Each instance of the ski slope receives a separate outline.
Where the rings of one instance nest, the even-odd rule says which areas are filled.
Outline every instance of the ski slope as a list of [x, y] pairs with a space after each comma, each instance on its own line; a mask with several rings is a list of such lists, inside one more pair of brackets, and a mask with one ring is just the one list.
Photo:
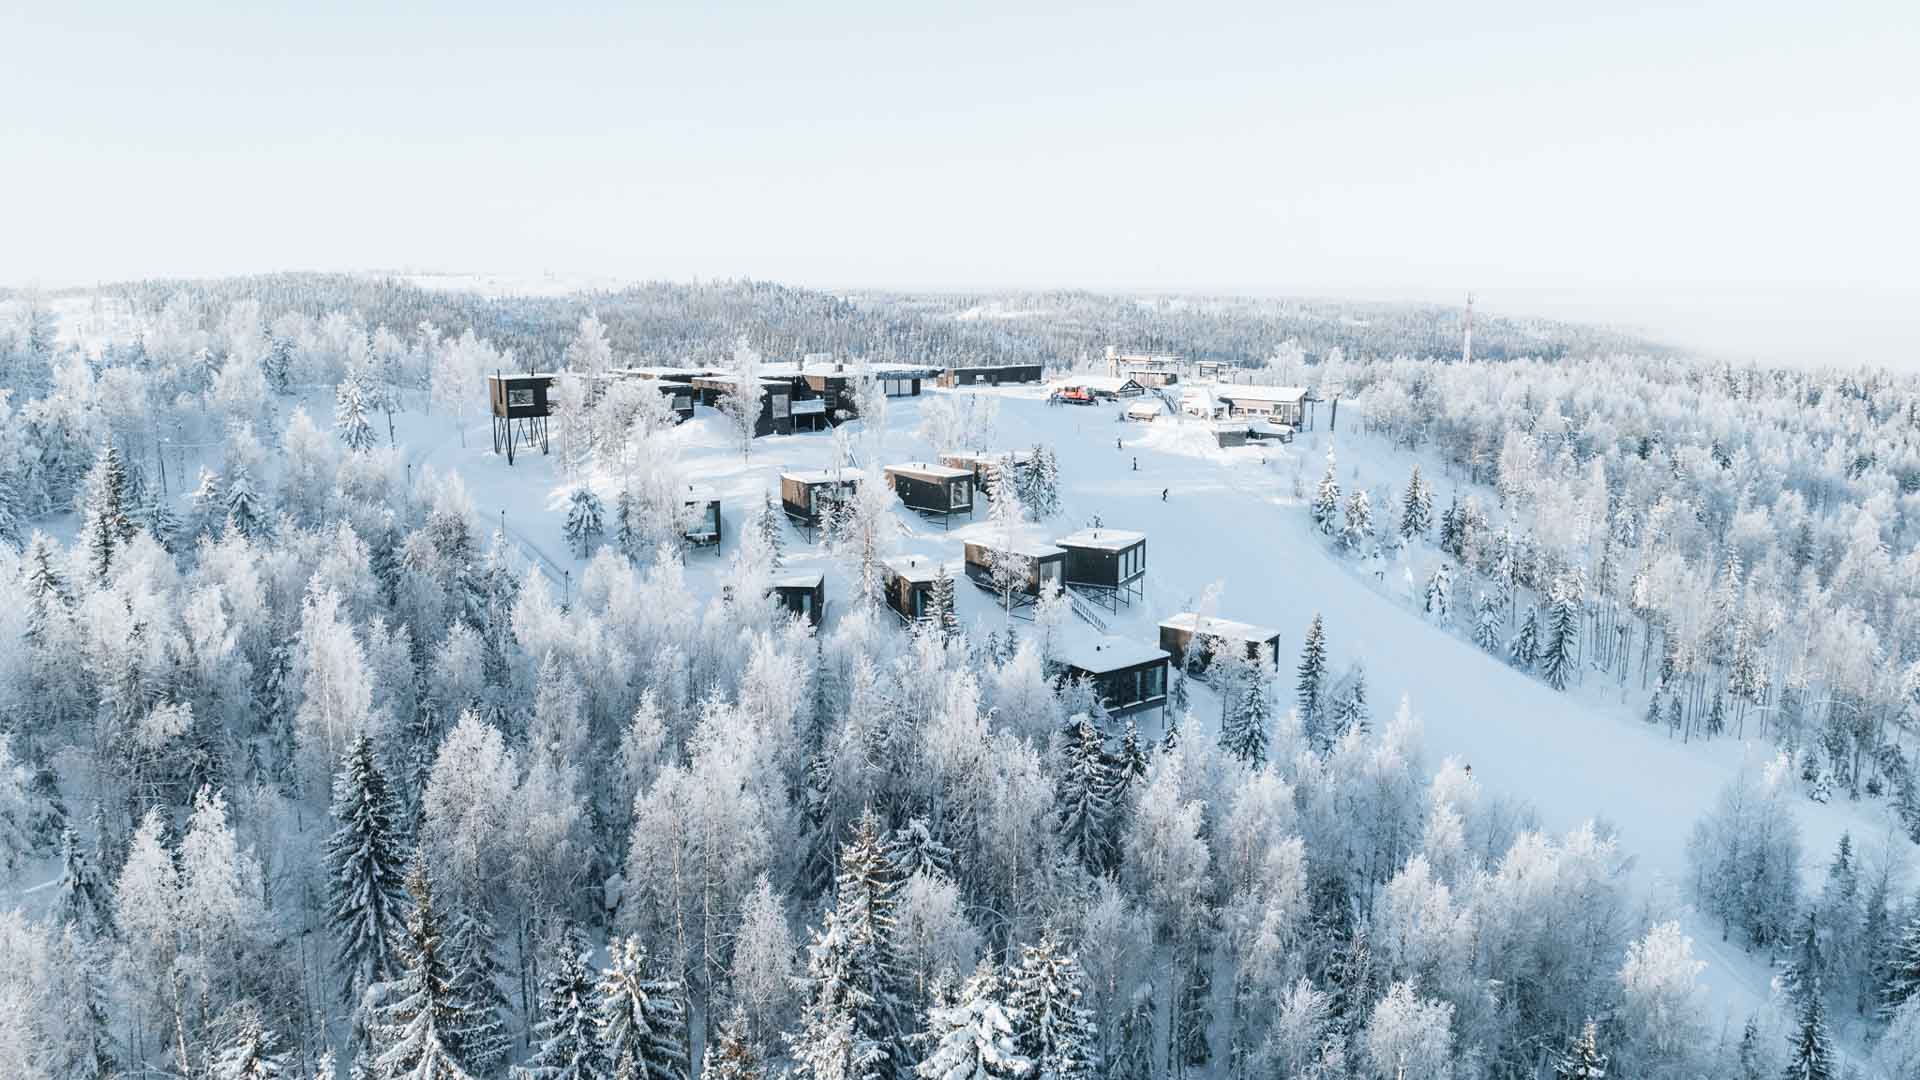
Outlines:
[[[991, 451], [1051, 444], [1059, 460], [1063, 513], [1043, 531], [1064, 536], [1097, 514], [1105, 526], [1148, 534], [1145, 600], [1104, 618], [1114, 634], [1154, 643], [1160, 619], [1191, 607], [1211, 583], [1222, 584], [1217, 615], [1281, 628], [1283, 650], [1295, 649], [1316, 612], [1324, 619], [1333, 673], [1364, 660], [1376, 713], [1386, 714], [1404, 694], [1424, 721], [1430, 768], [1452, 755], [1466, 762], [1487, 791], [1531, 803], [1547, 831], [1558, 835], [1594, 817], [1613, 825], [1641, 894], [1657, 917], [1679, 917], [1694, 939], [1718, 1023], [1737, 1029], [1768, 998], [1769, 960], [1722, 941], [1719, 924], [1687, 910], [1686, 836], [1746, 754], [1771, 755], [1766, 746], [1744, 747], [1729, 739], [1683, 746], [1635, 720], [1631, 711], [1551, 689], [1421, 618], [1402, 602], [1396, 582], [1378, 583], [1330, 553], [1292, 492], [1295, 466], [1304, 464], [1310, 486], [1333, 434], [1304, 432], [1291, 444], [1219, 449], [1200, 424], [1116, 422], [1120, 406], [1047, 406], [1038, 387], [945, 391], [994, 395], [1000, 405]], [[828, 467], [833, 443], [824, 433], [762, 438], [746, 460], [715, 414], [703, 409], [695, 420], [670, 433], [692, 478], [721, 494], [728, 542], [718, 558], [698, 552], [688, 559], [689, 582], [715, 591], [733, 544], [783, 470]], [[484, 518], [507, 506], [510, 534], [578, 575], [562, 535], [568, 489], [550, 458], [526, 454], [511, 468], [470, 431], [466, 450], [441, 433], [432, 452], [435, 466], [457, 468]], [[1888, 844], [1906, 856], [1912, 847], [1873, 806], [1799, 804], [1809, 890], [1816, 889], [1841, 833], [1850, 831], [1864, 854]], [[947, 561], [958, 580], [965, 537], [990, 538], [985, 500], [976, 500], [975, 518], [945, 530], [902, 509], [898, 551]], [[931, 459], [943, 448], [927, 446], [913, 435], [922, 398], [889, 401], [882, 463]], [[844, 609], [848, 575], [816, 547], [789, 533], [788, 568], [826, 571], [830, 610]], [[962, 582], [956, 591], [964, 623], [997, 627], [1002, 616], [988, 595]], [[1341, 461], [1364, 460], [1388, 476], [1375, 448], [1341, 446]], [[615, 478], [596, 480], [610, 500]]]

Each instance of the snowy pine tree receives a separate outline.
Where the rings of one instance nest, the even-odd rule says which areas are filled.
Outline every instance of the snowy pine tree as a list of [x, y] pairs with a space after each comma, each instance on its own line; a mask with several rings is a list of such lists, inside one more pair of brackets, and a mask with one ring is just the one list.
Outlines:
[[921, 1038], [929, 1045], [924, 1059], [913, 1070], [920, 1080], [1014, 1080], [1032, 1073], [1034, 1063], [1021, 1052], [1016, 1042], [1013, 1014], [1002, 1000], [1001, 978], [991, 962], [984, 959], [961, 987], [952, 1004], [937, 1004], [928, 1013], [927, 1027]]
[[903, 1006], [893, 940], [897, 871], [887, 855], [878, 818], [869, 808], [856, 823], [853, 834], [842, 848], [835, 883], [834, 903], [809, 944], [806, 983], [810, 993], [800, 1028], [787, 1042], [798, 1073], [809, 1080], [899, 1080], [906, 1071], [901, 1043]]
[[1329, 446], [1326, 461], [1326, 469], [1316, 489], [1311, 511], [1313, 520], [1323, 534], [1333, 536], [1340, 528], [1340, 489], [1337, 479], [1337, 470], [1333, 448]]
[[583, 484], [576, 487], [570, 497], [568, 516], [563, 533], [577, 558], [587, 559], [597, 546], [604, 532], [601, 502], [589, 487]]
[[1580, 630], [1580, 613], [1577, 595], [1570, 582], [1557, 582], [1552, 591], [1544, 641], [1540, 645], [1540, 671], [1544, 679], [1556, 690], [1564, 690], [1575, 673]]
[[1800, 999], [1797, 1021], [1789, 1037], [1789, 1059], [1782, 1080], [1839, 1080], [1838, 1064], [1825, 1014], [1823, 996], [1817, 984]]
[[336, 385], [334, 424], [342, 442], [350, 451], [363, 452], [372, 448], [376, 439], [368, 414], [367, 389], [359, 372], [351, 372]]
[[256, 1011], [246, 1007], [229, 1035], [215, 1054], [209, 1072], [211, 1080], [275, 1080], [286, 1075], [286, 1055], [279, 1051], [279, 1034], [266, 1026]]
[[541, 982], [539, 1002], [540, 1018], [533, 1031], [533, 1053], [518, 1071], [528, 1080], [606, 1080], [608, 1073], [598, 1034], [594, 1028], [595, 980], [590, 964], [591, 950], [575, 927], [568, 925], [561, 931]]
[[87, 544], [89, 569], [96, 581], [105, 581], [111, 569], [116, 553], [131, 541], [136, 529], [133, 519], [127, 470], [117, 447], [109, 444], [101, 453], [86, 479], [82, 532]]
[[484, 912], [460, 911], [450, 919], [443, 950], [454, 1004], [458, 1010], [451, 1027], [442, 1031], [445, 1046], [477, 1076], [492, 1076], [507, 1059], [514, 1042], [505, 1025], [510, 1003], [501, 987], [505, 974], [499, 960], [494, 925]]
[[1297, 669], [1296, 694], [1296, 705], [1302, 724], [1310, 733], [1316, 730], [1322, 717], [1327, 658], [1322, 618], [1317, 612], [1310, 624]]
[[399, 808], [386, 778], [377, 765], [370, 738], [362, 731], [355, 736], [334, 782], [332, 814], [337, 827], [327, 843], [325, 857], [328, 874], [327, 922], [336, 935], [335, 969], [344, 977], [341, 989], [344, 1000], [355, 1001], [371, 985], [393, 979], [397, 947], [404, 934], [405, 841], [399, 826]]
[[1084, 714], [1071, 722], [1060, 743], [1060, 765], [1056, 783], [1056, 814], [1058, 833], [1066, 850], [1076, 856], [1089, 872], [1098, 875], [1111, 867], [1112, 852], [1114, 775], [1101, 734]]
[[595, 1022], [609, 1080], [688, 1080], [689, 1052], [685, 1041], [686, 1005], [680, 983], [656, 972], [638, 938], [627, 937], [609, 943], [609, 966], [602, 971], [595, 992]]
[[407, 924], [402, 975], [390, 991], [378, 1023], [383, 1048], [376, 1061], [380, 1077], [410, 1080], [472, 1080], [448, 1043], [448, 1035], [463, 1025], [463, 1008], [443, 950], [444, 938], [430, 880], [423, 861], [415, 860], [405, 884], [414, 906]]
[[1501, 649], [1504, 625], [1504, 605], [1489, 591], [1481, 590], [1476, 593], [1475, 606], [1475, 619], [1473, 635], [1475, 644], [1489, 653], [1498, 654]]
[[228, 485], [224, 506], [227, 527], [250, 541], [267, 536], [270, 528], [265, 501], [254, 485], [249, 471], [242, 464], [234, 469]]
[[1887, 963], [1882, 1000], [1882, 1015], [1890, 1015], [1908, 1002], [1920, 997], [1920, 905], [1916, 905], [1911, 916], [1899, 932]]
[[1098, 1027], [1091, 1012], [1083, 1006], [1084, 976], [1076, 957], [1049, 936], [1038, 943], [1022, 947], [1019, 964], [1007, 975], [1006, 1001], [1015, 1019], [1015, 1046], [1034, 1066], [1037, 1080], [1090, 1080], [1100, 1072]]
[[631, 486], [623, 485], [616, 500], [616, 526], [613, 540], [616, 547], [629, 561], [637, 560], [648, 545], [642, 521], [643, 511]]
[[1423, 482], [1418, 465], [1414, 464], [1402, 502], [1399, 530], [1403, 539], [1409, 543], [1416, 539], [1425, 539], [1432, 522], [1432, 496], [1430, 488]]
[[769, 565], [776, 570], [784, 566], [784, 531], [783, 513], [776, 505], [770, 492], [763, 494], [763, 501], [755, 519], [754, 528], [767, 554]]
[[1533, 671], [1538, 658], [1540, 631], [1537, 609], [1530, 608], [1527, 617], [1509, 643], [1507, 651], [1510, 661], [1521, 670], [1529, 672]]
[[1370, 497], [1364, 489], [1357, 489], [1348, 497], [1340, 539], [1343, 550], [1353, 554], [1362, 554], [1371, 547], [1373, 536], [1373, 523]]
[[1268, 650], [1262, 649], [1262, 655], [1249, 664], [1240, 687], [1238, 707], [1233, 710], [1233, 723], [1222, 730], [1222, 749], [1254, 769], [1261, 769], [1266, 763], [1274, 719]]
[[747, 1035], [748, 1023], [744, 1013], [737, 1007], [720, 1026], [712, 1048], [703, 1060], [702, 1080], [764, 1080], [765, 1068], [759, 1053]]
[[963, 631], [957, 614], [954, 582], [943, 564], [938, 569], [932, 585], [930, 599], [930, 617], [944, 639], [949, 642], [957, 640]]
[[1364, 664], [1356, 661], [1336, 687], [1329, 713], [1329, 721], [1326, 727], [1326, 740], [1329, 745], [1340, 740], [1353, 730], [1365, 731], [1369, 729], [1371, 716], [1365, 668]]
[[1425, 594], [1425, 610], [1428, 616], [1443, 627], [1451, 623], [1452, 588], [1451, 567], [1443, 561], [1437, 564], [1426, 585]]
[[111, 933], [113, 928], [111, 896], [90, 858], [81, 850], [78, 836], [70, 826], [62, 829], [62, 871], [57, 886], [56, 914], [60, 921], [74, 928], [85, 940], [96, 941]]

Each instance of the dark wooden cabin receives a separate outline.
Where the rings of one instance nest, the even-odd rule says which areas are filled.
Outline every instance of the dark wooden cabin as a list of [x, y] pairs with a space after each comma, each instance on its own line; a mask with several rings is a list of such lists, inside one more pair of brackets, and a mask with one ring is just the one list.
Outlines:
[[1066, 550], [1065, 584], [1114, 610], [1140, 597], [1146, 568], [1146, 537], [1144, 533], [1102, 528], [1090, 528], [1055, 540], [1056, 545]]
[[1066, 551], [1051, 544], [1016, 542], [1005, 549], [1022, 566], [1022, 572], [1010, 595], [1005, 597], [994, 581], [993, 570], [996, 557], [1002, 549], [998, 544], [968, 541], [965, 545], [965, 573], [975, 584], [994, 595], [996, 603], [1008, 602], [1008, 612], [1030, 618], [1030, 610], [1049, 587], [1063, 582]]
[[711, 377], [717, 373], [707, 369], [655, 367], [633, 367], [613, 370], [611, 374], [615, 379], [640, 381], [656, 386], [666, 399], [681, 423], [693, 417], [697, 394], [693, 385], [694, 379]]
[[[1267, 659], [1277, 668], [1280, 645], [1280, 631], [1270, 628], [1212, 617], [1201, 618], [1194, 612], [1182, 612], [1159, 623], [1159, 646], [1171, 655], [1176, 665], [1187, 665], [1187, 670], [1202, 675], [1214, 657], [1212, 650], [1221, 647], [1242, 646], [1248, 659], [1259, 658], [1262, 647], [1269, 651]], [[1197, 636], [1202, 645], [1194, 644]]]
[[853, 497], [857, 492], [861, 475], [857, 472], [849, 470], [844, 472], [816, 471], [782, 473], [780, 478], [783, 509], [789, 518], [811, 538], [830, 521], [834, 507]]
[[683, 504], [687, 511], [689, 524], [684, 535], [688, 543], [694, 546], [712, 546], [717, 556], [723, 536], [723, 523], [720, 500], [716, 494], [703, 488], [690, 486], [683, 497]]
[[552, 373], [496, 374], [487, 377], [492, 416], [493, 449], [496, 454], [505, 452], [510, 464], [514, 462], [516, 445], [539, 446], [544, 454], [550, 452], [548, 421], [551, 411], [551, 390], [555, 377]]
[[954, 515], [963, 513], [971, 517], [973, 509], [973, 473], [967, 470], [925, 463], [885, 466], [884, 473], [888, 485], [905, 505], [926, 517], [939, 519], [945, 528]]
[[826, 599], [823, 572], [809, 572], [778, 576], [770, 583], [769, 594], [779, 606], [791, 614], [805, 618], [815, 627], [820, 626], [825, 619]]
[[[796, 430], [813, 430], [826, 426], [824, 408], [816, 401], [811, 404], [800, 404], [795, 400], [812, 401], [803, 381], [792, 377], [763, 376], [754, 428], [755, 438], [776, 434], [790, 434]], [[721, 408], [727, 399], [735, 393], [739, 380], [730, 374], [696, 376], [691, 382], [696, 402], [712, 408]]]
[[975, 489], [989, 500], [993, 497], [994, 485], [1001, 471], [1011, 465], [1012, 479], [1016, 484], [1033, 467], [1034, 457], [1031, 450], [996, 452], [953, 452], [940, 455], [940, 464], [946, 467], [965, 470], [973, 473]]
[[948, 388], [982, 385], [995, 386], [1004, 384], [1037, 383], [1043, 381], [1044, 373], [1042, 364], [1010, 364], [947, 368], [938, 375], [938, 385]]
[[1057, 675], [1061, 680], [1084, 679], [1091, 684], [1103, 707], [1115, 718], [1129, 718], [1146, 712], [1163, 710], [1167, 700], [1169, 654], [1163, 650], [1128, 639], [1111, 636], [1071, 640], [1059, 648], [1056, 660]]
[[883, 586], [887, 606], [905, 622], [911, 624], [935, 615], [933, 594], [935, 582], [940, 575], [941, 563], [921, 556], [895, 556], [884, 561]]

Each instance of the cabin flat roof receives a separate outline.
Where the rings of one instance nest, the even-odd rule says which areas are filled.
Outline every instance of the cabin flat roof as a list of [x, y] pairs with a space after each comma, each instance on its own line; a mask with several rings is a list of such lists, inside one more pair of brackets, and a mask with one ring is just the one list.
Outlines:
[[712, 489], [695, 485], [689, 485], [683, 496], [684, 501], [689, 504], [700, 502], [713, 502], [719, 499], [717, 492]]
[[715, 369], [667, 366], [634, 366], [610, 370], [610, 375], [654, 379], [668, 377], [707, 377], [719, 374]]
[[932, 582], [938, 577], [943, 564], [936, 560], [922, 556], [897, 555], [884, 559], [884, 565], [896, 575], [915, 583]]
[[1219, 398], [1287, 403], [1303, 401], [1307, 395], [1307, 388], [1294, 386], [1277, 386], [1226, 384], [1217, 384], [1213, 392]]
[[[1166, 628], [1251, 642], [1265, 643], [1279, 636], [1277, 629], [1209, 616], [1201, 620], [1194, 612], [1182, 612], [1162, 621], [1159, 625]], [[1200, 623], [1196, 632], [1196, 620]]]
[[965, 544], [996, 551], [1006, 551], [1011, 553], [1034, 558], [1049, 558], [1066, 554], [1065, 550], [1053, 544], [1039, 540], [1017, 539], [1010, 543], [1004, 543], [987, 540], [968, 540]]
[[1146, 539], [1146, 533], [1103, 528], [1095, 529], [1085, 529], [1063, 537], [1056, 538], [1054, 543], [1064, 548], [1071, 547], [1117, 551], [1122, 550]]
[[1169, 654], [1155, 646], [1125, 638], [1108, 635], [1072, 638], [1058, 646], [1057, 660], [1069, 667], [1095, 674], [1105, 673], [1156, 661], [1170, 660]]
[[961, 460], [975, 462], [1001, 463], [1010, 459], [1016, 463], [1029, 462], [1033, 459], [1033, 452], [1029, 449], [997, 452], [975, 452], [953, 451], [941, 454], [942, 460]]
[[552, 380], [558, 377], [560, 373], [556, 372], [501, 372], [487, 375], [488, 381], [545, 380]]
[[810, 486], [835, 483], [857, 483], [861, 475], [857, 470], [847, 469], [837, 473], [827, 470], [798, 471], [784, 472], [780, 474], [782, 480], [790, 480]]
[[923, 478], [948, 480], [963, 478], [969, 478], [974, 474], [970, 471], [946, 466], [921, 462], [885, 466], [885, 472], [896, 473]]
[[778, 589], [816, 589], [824, 583], [824, 573], [819, 572], [786, 574], [771, 579], [771, 587]]

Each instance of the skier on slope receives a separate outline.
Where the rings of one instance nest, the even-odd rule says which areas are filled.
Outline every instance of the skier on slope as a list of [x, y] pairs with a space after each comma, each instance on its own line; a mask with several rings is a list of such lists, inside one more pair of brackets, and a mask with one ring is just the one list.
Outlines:
[[1163, 502], [1167, 501], [1169, 489], [1163, 488], [1162, 497]]
[[1132, 471], [1139, 471], [1139, 468], [1137, 456], [1132, 459]]

